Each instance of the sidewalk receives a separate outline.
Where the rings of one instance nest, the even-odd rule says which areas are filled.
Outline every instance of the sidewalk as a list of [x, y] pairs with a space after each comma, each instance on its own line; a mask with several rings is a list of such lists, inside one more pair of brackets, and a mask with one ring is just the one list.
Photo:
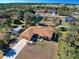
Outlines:
[[27, 43], [28, 41], [24, 39], [21, 39], [9, 52], [1, 59], [15, 59], [16, 57], [20, 52]]

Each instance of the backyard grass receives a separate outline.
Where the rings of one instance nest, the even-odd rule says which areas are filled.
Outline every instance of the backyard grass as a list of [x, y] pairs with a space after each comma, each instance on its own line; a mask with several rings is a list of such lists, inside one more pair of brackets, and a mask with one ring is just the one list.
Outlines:
[[46, 49], [48, 45], [47, 46], [46, 42], [38, 42], [37, 44], [39, 48], [44, 49]]
[[36, 45], [31, 45], [33, 46], [26, 45], [22, 50], [18, 56], [17, 55], [16, 59], [55, 59], [55, 57], [57, 54], [58, 44], [55, 42], [44, 41], [42, 42], [37, 42]]

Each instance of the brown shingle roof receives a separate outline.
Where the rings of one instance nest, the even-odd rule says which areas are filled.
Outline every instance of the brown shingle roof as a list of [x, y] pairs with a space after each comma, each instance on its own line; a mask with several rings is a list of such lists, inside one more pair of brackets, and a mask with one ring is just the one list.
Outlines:
[[52, 33], [53, 33], [52, 29], [48, 27], [37, 26], [33, 26], [29, 28], [22, 33], [20, 34], [20, 38], [30, 39], [28, 40], [30, 40], [33, 34], [39, 34], [39, 36], [43, 36], [52, 37]]

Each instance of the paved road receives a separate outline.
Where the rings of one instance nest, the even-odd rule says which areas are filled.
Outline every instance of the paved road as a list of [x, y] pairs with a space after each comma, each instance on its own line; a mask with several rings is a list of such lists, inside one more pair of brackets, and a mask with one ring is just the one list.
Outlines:
[[21, 39], [9, 52], [1, 59], [15, 59], [16, 57], [20, 52], [27, 43], [28, 41], [24, 39]]

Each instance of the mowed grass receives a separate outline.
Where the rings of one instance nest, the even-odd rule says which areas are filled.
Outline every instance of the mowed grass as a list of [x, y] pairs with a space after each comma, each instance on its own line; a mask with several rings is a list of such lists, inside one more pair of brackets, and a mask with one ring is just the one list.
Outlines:
[[38, 41], [35, 45], [26, 45], [15, 59], [56, 59], [55, 56], [57, 55], [58, 45], [56, 42], [49, 41], [45, 41], [41, 42]]
[[37, 47], [41, 48], [42, 49], [46, 49], [48, 46], [48, 44], [44, 41], [42, 42], [37, 42]]

